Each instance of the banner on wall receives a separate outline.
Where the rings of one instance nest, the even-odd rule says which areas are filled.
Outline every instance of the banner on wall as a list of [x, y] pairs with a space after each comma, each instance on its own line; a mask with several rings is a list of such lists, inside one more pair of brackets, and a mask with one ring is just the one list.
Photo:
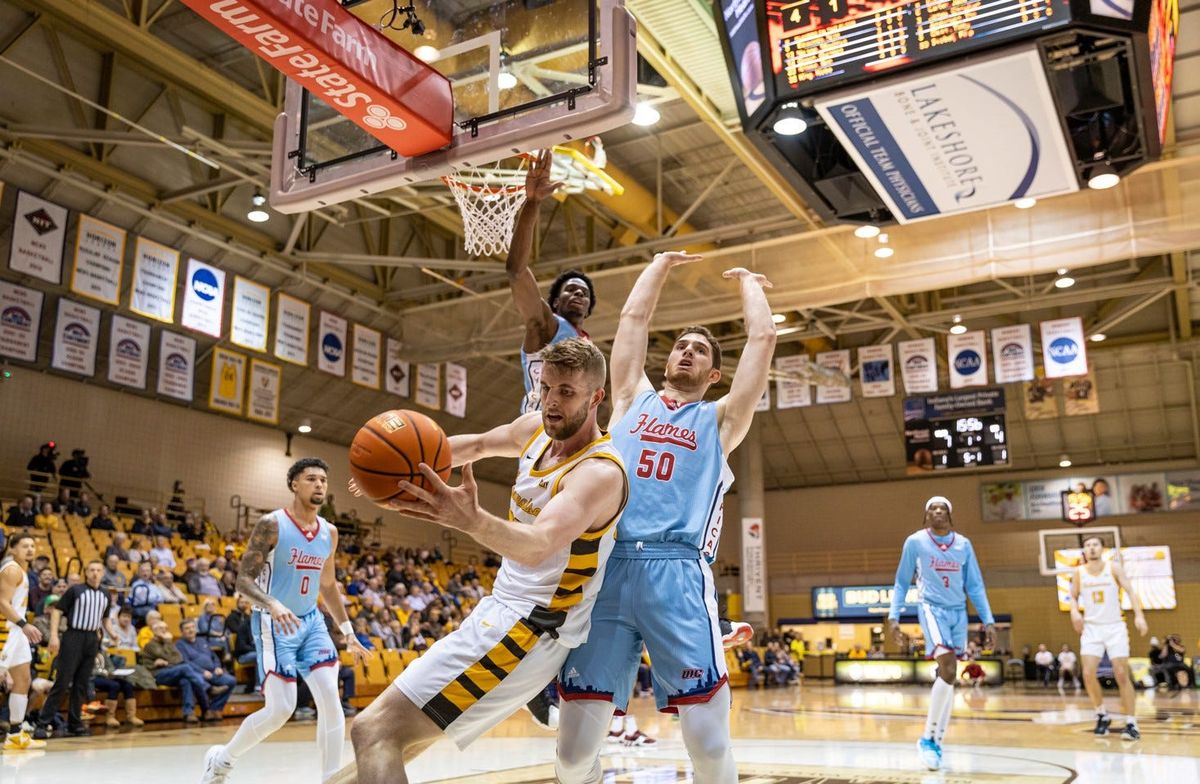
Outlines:
[[409, 362], [401, 360], [401, 342], [391, 338], [387, 338], [386, 345], [386, 360], [385, 383], [386, 391], [391, 394], [406, 398], [410, 396], [410, 382], [411, 368]]
[[417, 364], [417, 383], [415, 397], [416, 402], [424, 407], [436, 410], [440, 408], [439, 389], [439, 364]]
[[1067, 378], [1063, 379], [1064, 408], [1066, 416], [1089, 415], [1099, 414], [1100, 406], [1096, 381], [1093, 369], [1089, 369], [1088, 373], [1083, 376]]
[[0, 355], [31, 362], [36, 361], [44, 296], [42, 292], [6, 282], [0, 281]]
[[1039, 366], [1035, 369], [1035, 376], [1033, 380], [1025, 383], [1023, 387], [1023, 407], [1025, 418], [1030, 420], [1054, 418], [1058, 416], [1057, 393], [1057, 382], [1045, 377], [1043, 368]]
[[246, 414], [249, 419], [271, 424], [278, 424], [283, 366], [252, 358], [250, 365], [248, 404]]
[[24, 191], [18, 191], [8, 266], [14, 271], [23, 273], [57, 285], [61, 282], [61, 275], [68, 210]]
[[775, 370], [781, 375], [776, 381], [776, 409], [787, 409], [812, 405], [811, 385], [805, 382], [797, 380], [798, 375], [810, 360], [805, 354], [794, 355], [775, 358], [774, 362]]
[[373, 389], [379, 389], [380, 385], [379, 381], [382, 344], [382, 337], [380, 332], [356, 323], [353, 327], [353, 350], [351, 372], [351, 379], [353, 383]]
[[465, 418], [467, 394], [467, 370], [464, 366], [454, 363], [446, 363], [445, 406], [447, 413], [460, 418]]
[[325, 372], [341, 377], [345, 375], [345, 365], [347, 326], [346, 320], [326, 311], [322, 311], [319, 320], [318, 343], [318, 369]]
[[243, 413], [244, 396], [247, 361], [246, 355], [217, 347], [213, 349], [209, 397], [208, 406], [214, 410], [239, 416]]
[[1088, 370], [1082, 318], [1075, 317], [1041, 322], [1040, 326], [1044, 366], [1047, 379], [1086, 375]]
[[861, 391], [864, 398], [870, 398], [894, 396], [895, 390], [892, 345], [867, 346], [858, 349]]
[[70, 287], [73, 292], [112, 305], [118, 305], [126, 236], [126, 231], [107, 223], [81, 214], [78, 219], [74, 258]]
[[766, 590], [764, 544], [764, 522], [762, 518], [744, 518], [742, 520], [742, 564], [741, 568], [743, 611], [749, 613], [766, 613]]
[[279, 292], [277, 299], [277, 314], [274, 353], [277, 358], [298, 365], [307, 366], [307, 358], [309, 334], [310, 307], [307, 303]]
[[139, 389], [145, 389], [151, 331], [148, 324], [113, 314], [111, 326], [108, 365], [108, 380], [114, 383]]
[[234, 277], [230, 340], [232, 344], [245, 348], [266, 353], [269, 327], [269, 304], [270, 292], [268, 288], [240, 276]]
[[175, 250], [138, 236], [135, 245], [132, 288], [130, 310], [137, 314], [166, 323], [173, 323], [177, 277], [179, 262], [179, 253]]
[[225, 283], [225, 272], [213, 266], [191, 257], [188, 264], [180, 324], [185, 327], [217, 338], [221, 337]]
[[981, 519], [986, 522], [1024, 519], [1025, 511], [1024, 485], [1020, 482], [998, 482], [981, 484]]
[[53, 344], [52, 367], [90, 377], [94, 375], [100, 324], [100, 310], [65, 298], [58, 299], [58, 314]]
[[995, 379], [997, 383], [1027, 382], [1034, 378], [1033, 349], [1031, 327], [1027, 323], [991, 329], [991, 334]]
[[1118, 476], [1117, 481], [1119, 502], [1121, 513], [1128, 514], [1152, 513], [1166, 511], [1166, 474], [1161, 472], [1142, 473]]
[[[848, 379], [850, 374], [850, 352], [848, 349], [817, 353], [815, 357], [816, 364], [821, 367], [836, 369]], [[852, 400], [852, 389], [850, 385], [843, 386], [819, 385], [816, 391], [816, 404], [826, 404], [846, 402]]]
[[195, 353], [196, 341], [190, 337], [164, 330], [161, 334], [157, 386], [158, 394], [189, 402], [193, 400]]
[[988, 365], [986, 353], [986, 337], [984, 331], [976, 330], [957, 335], [947, 335], [947, 350], [951, 388], [956, 389], [974, 386], [985, 386], [988, 382]]
[[937, 392], [938, 386], [936, 349], [933, 337], [919, 340], [902, 341], [898, 344], [900, 368], [906, 394], [927, 393]]

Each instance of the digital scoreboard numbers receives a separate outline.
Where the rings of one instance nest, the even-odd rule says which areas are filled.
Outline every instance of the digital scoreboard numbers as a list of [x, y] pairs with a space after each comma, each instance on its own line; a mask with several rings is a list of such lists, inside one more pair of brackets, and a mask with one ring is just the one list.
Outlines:
[[1001, 41], [1019, 39], [1068, 23], [1070, 0], [767, 0], [767, 28], [777, 92], [805, 94], [821, 91], [836, 83], [970, 50]]
[[932, 471], [1009, 465], [1009, 448], [1004, 411], [1005, 401], [1002, 389], [980, 389], [965, 392], [905, 398], [904, 402], [905, 440], [908, 475], [919, 475]]
[[934, 468], [959, 468], [988, 465], [1008, 465], [1008, 446], [1005, 427], [1005, 418], [1003, 413], [978, 416], [968, 416], [930, 421], [933, 439], [932, 455]]

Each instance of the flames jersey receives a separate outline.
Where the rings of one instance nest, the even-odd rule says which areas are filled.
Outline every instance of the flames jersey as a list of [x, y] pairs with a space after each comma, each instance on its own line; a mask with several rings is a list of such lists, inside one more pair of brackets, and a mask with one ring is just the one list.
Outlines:
[[[525, 396], [522, 400], [521, 409], [521, 414], [541, 410], [540, 395], [540, 382], [542, 367], [540, 351], [527, 354], [522, 346], [520, 354], [522, 365]], [[557, 314], [553, 314], [557, 324], [557, 331], [549, 343], [552, 344], [576, 337], [589, 337], [586, 333], [575, 329], [573, 325], [563, 317]]]
[[647, 390], [637, 397], [627, 413], [612, 429], [613, 442], [624, 460], [630, 484], [630, 496], [626, 511], [618, 527], [617, 539], [623, 541], [666, 542], [682, 543], [698, 548], [710, 562], [715, 558], [721, 532], [723, 498], [734, 478], [726, 460], [720, 439], [716, 403], [700, 401], [680, 405], [664, 399], [655, 390]]
[[272, 513], [277, 522], [278, 534], [277, 544], [269, 554], [256, 582], [260, 588], [282, 603], [299, 618], [316, 609], [322, 570], [326, 560], [332, 556], [332, 543], [331, 524], [319, 517], [317, 531], [307, 534], [285, 508]]
[[901, 560], [896, 575], [889, 618], [898, 620], [901, 606], [915, 575], [919, 602], [948, 609], [965, 609], [968, 596], [983, 624], [994, 623], [981, 573], [973, 547], [967, 538], [953, 531], [946, 537], [936, 537], [930, 529], [922, 529], [908, 537], [903, 547]]
[[1086, 622], [1097, 624], [1120, 623], [1124, 620], [1120, 604], [1120, 590], [1117, 582], [1112, 573], [1112, 565], [1110, 561], [1105, 561], [1101, 573], [1094, 575], [1090, 574], [1085, 566], [1078, 567], [1079, 572], [1080, 586], [1078, 602]]

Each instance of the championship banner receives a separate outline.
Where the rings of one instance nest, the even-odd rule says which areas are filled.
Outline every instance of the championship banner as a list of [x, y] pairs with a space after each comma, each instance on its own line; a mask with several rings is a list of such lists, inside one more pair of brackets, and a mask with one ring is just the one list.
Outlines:
[[1089, 370], [1087, 375], [1063, 379], [1065, 415], [1069, 416], [1086, 415], [1092, 415], [1100, 413], [1100, 406], [1094, 370]]
[[177, 251], [139, 236], [136, 240], [130, 310], [135, 313], [165, 323], [173, 323], [177, 276], [180, 256]]
[[1033, 347], [1030, 324], [1020, 324], [992, 329], [991, 334], [995, 379], [996, 383], [1028, 382], [1034, 379]]
[[742, 518], [742, 563], [741, 570], [743, 611], [747, 613], [766, 613], [766, 590], [764, 544], [764, 521], [760, 518]]
[[161, 334], [157, 385], [156, 390], [158, 394], [189, 402], [193, 400], [195, 353], [196, 342], [193, 338], [164, 330]]
[[869, 346], [858, 349], [861, 390], [864, 398], [870, 398], [894, 396], [895, 390], [892, 345]]
[[[817, 353], [814, 360], [818, 366], [836, 369], [848, 378], [851, 370], [850, 350], [841, 350]], [[816, 404], [823, 404], [847, 402], [852, 399], [852, 390], [850, 386], [841, 386], [819, 385], [816, 391]]]
[[972, 331], [957, 335], [947, 335], [947, 351], [950, 368], [950, 387], [956, 389], [973, 386], [985, 386], [988, 382], [988, 373], [986, 352], [986, 337], [984, 331]]
[[41, 318], [44, 294], [39, 291], [0, 281], [0, 355], [31, 362], [36, 361]]
[[23, 273], [57, 285], [61, 282], [61, 274], [68, 210], [24, 191], [18, 191], [8, 266], [14, 271]]
[[213, 349], [209, 397], [208, 404], [211, 409], [221, 412], [240, 416], [243, 412], [243, 407], [247, 361], [246, 355], [217, 347]]
[[267, 349], [269, 322], [269, 304], [270, 292], [268, 288], [240, 276], [235, 276], [233, 291], [230, 340], [231, 344], [265, 353]]
[[1044, 364], [1047, 378], [1056, 378], [1086, 375], [1088, 370], [1082, 318], [1075, 317], [1041, 322], [1040, 326]]
[[145, 389], [151, 329], [148, 324], [117, 315], [113, 315], [111, 326], [108, 365], [108, 380], [114, 383], [139, 389]]
[[937, 362], [934, 338], [917, 339], [898, 343], [900, 369], [906, 394], [937, 392], [938, 387]]
[[225, 275], [224, 271], [196, 259], [189, 259], [181, 318], [181, 325], [185, 327], [217, 338], [221, 337], [225, 283]]
[[279, 416], [282, 372], [283, 366], [251, 358], [250, 367], [248, 406], [246, 414], [249, 419], [274, 425], [279, 423]]
[[126, 236], [126, 232], [118, 227], [82, 214], [78, 218], [74, 260], [70, 288], [75, 293], [112, 305], [118, 305]]
[[345, 376], [345, 354], [347, 326], [346, 320], [322, 310], [319, 321], [318, 344], [318, 369], [325, 372], [341, 377]]
[[439, 366], [435, 364], [417, 364], [417, 384], [415, 398], [416, 402], [424, 407], [436, 410], [440, 409], [439, 388]]
[[776, 381], [776, 408], [781, 410], [812, 405], [811, 385], [807, 383], [796, 379], [801, 371], [809, 362], [808, 356], [801, 354], [781, 357], [776, 357], [774, 361], [775, 370], [780, 376]]
[[445, 409], [447, 413], [460, 418], [465, 418], [467, 392], [467, 371], [464, 366], [454, 363], [446, 363], [446, 392]]
[[277, 358], [298, 365], [307, 366], [307, 360], [309, 337], [310, 308], [309, 304], [280, 292], [277, 296], [277, 311], [274, 353]]
[[377, 331], [356, 323], [353, 330], [353, 350], [351, 370], [351, 381], [356, 384], [373, 389], [380, 389], [379, 381], [382, 343], [381, 333]]
[[100, 310], [65, 298], [60, 298], [58, 302], [58, 313], [53, 345], [52, 367], [90, 377], [94, 375], [100, 323]]
[[401, 353], [402, 343], [392, 338], [387, 338], [386, 345], [386, 357], [385, 388], [388, 393], [407, 398], [410, 396], [410, 380], [411, 370], [410, 363], [401, 359]]
[[1052, 379], [1046, 379], [1043, 367], [1039, 366], [1035, 369], [1035, 375], [1033, 379], [1023, 385], [1023, 406], [1025, 418], [1029, 420], [1054, 418], [1058, 416], [1057, 393], [1057, 382]]

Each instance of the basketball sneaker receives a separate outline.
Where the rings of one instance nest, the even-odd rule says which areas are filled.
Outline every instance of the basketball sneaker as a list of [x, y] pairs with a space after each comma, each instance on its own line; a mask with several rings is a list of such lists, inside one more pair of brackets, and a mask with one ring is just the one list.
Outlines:
[[920, 761], [928, 770], [937, 770], [941, 768], [942, 762], [942, 751], [940, 746], [933, 738], [921, 738], [918, 744], [918, 750]]
[[1121, 741], [1139, 741], [1141, 738], [1140, 733], [1136, 725], [1127, 723], [1124, 728], [1121, 734]]
[[232, 770], [232, 766], [220, 764], [219, 759], [225, 746], [215, 745], [208, 749], [205, 755], [205, 768], [201, 780], [201, 784], [226, 784], [228, 777]]
[[753, 627], [749, 624], [741, 622], [736, 622], [722, 618], [718, 620], [722, 635], [723, 648], [729, 649], [750, 641], [753, 637], [754, 633]]
[[1097, 736], [1104, 736], [1108, 734], [1111, 723], [1111, 720], [1107, 714], [1103, 715], [1098, 715], [1096, 724], [1093, 733]]
[[44, 749], [47, 745], [44, 740], [35, 740], [30, 735], [23, 727], [19, 732], [8, 734], [2, 748], [4, 752]]
[[637, 747], [651, 747], [656, 746], [657, 740], [645, 734], [639, 728], [621, 738], [621, 743], [626, 746]]

